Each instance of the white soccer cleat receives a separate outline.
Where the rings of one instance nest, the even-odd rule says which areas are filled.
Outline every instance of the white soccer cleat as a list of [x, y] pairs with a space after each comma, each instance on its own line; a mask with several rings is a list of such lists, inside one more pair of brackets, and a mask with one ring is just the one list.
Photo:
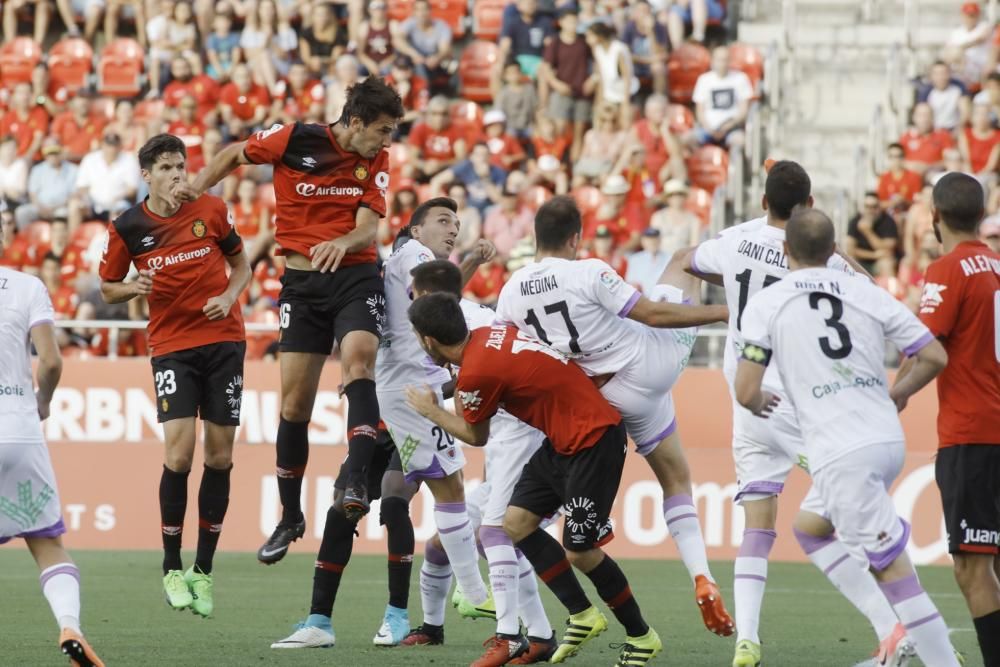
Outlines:
[[383, 621], [381, 626], [373, 639], [373, 644], [377, 646], [383, 646], [387, 647], [396, 646], [409, 634], [410, 630], [407, 610], [394, 608], [396, 607], [387, 606]]
[[271, 649], [323, 648], [327, 648], [335, 646], [335, 636], [332, 632], [316, 627], [299, 624], [296, 630], [293, 634], [286, 638], [271, 644]]

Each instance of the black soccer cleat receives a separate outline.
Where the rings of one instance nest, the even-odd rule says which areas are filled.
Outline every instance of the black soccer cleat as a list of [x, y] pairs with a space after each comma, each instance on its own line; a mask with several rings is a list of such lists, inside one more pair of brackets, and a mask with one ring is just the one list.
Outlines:
[[409, 633], [399, 644], [402, 646], [444, 645], [444, 630], [443, 626], [439, 626], [424, 624], [412, 630]]
[[345, 490], [342, 505], [344, 514], [349, 521], [353, 522], [357, 522], [369, 512], [370, 508], [367, 486], [364, 475], [358, 475], [348, 480]]
[[258, 550], [257, 557], [260, 562], [269, 565], [279, 562], [286, 554], [290, 544], [303, 536], [305, 532], [306, 522], [304, 516], [298, 522], [280, 522], [262, 547]]

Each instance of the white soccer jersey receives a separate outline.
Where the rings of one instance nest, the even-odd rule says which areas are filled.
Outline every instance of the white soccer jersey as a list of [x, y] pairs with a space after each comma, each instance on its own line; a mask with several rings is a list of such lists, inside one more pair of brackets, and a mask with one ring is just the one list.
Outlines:
[[450, 375], [446, 370], [436, 365], [421, 348], [408, 317], [408, 309], [412, 302], [412, 277], [410, 272], [415, 266], [435, 259], [431, 251], [415, 239], [411, 239], [395, 251], [384, 264], [384, 287], [386, 302], [386, 320], [376, 362], [376, 385], [379, 391], [401, 391], [408, 385], [419, 384], [439, 385], [450, 380]]
[[[762, 217], [726, 229], [715, 238], [704, 242], [698, 246], [692, 259], [693, 268], [700, 273], [722, 275], [730, 317], [724, 359], [724, 373], [731, 388], [735, 377], [737, 363], [743, 347], [743, 337], [741, 331], [742, 315], [749, 299], [787, 274], [789, 270], [783, 247], [785, 236], [784, 230], [767, 224], [767, 217]], [[775, 392], [782, 392], [781, 380], [776, 371], [769, 369], [764, 378], [764, 386]], [[835, 254], [827, 266], [851, 274], [855, 273], [843, 258]]]
[[624, 281], [609, 265], [599, 259], [571, 260], [549, 257], [521, 268], [514, 273], [501, 291], [497, 308], [497, 320], [510, 323], [570, 357], [591, 376], [617, 372], [628, 365], [641, 351], [641, 338], [626, 317], [640, 297], [638, 290]]
[[30, 330], [37, 325], [54, 322], [54, 314], [49, 294], [41, 281], [36, 277], [0, 267], [0, 444], [27, 443], [38, 443], [44, 441], [34, 390], [30, 351]]
[[776, 368], [784, 383], [787, 398], [794, 407], [805, 440], [810, 469], [814, 473], [828, 463], [868, 444], [902, 442], [904, 437], [895, 405], [891, 399], [884, 363], [886, 338], [909, 356], [934, 340], [931, 332], [903, 304], [865, 278], [829, 268], [812, 268], [795, 271], [750, 299], [742, 315], [742, 334], [749, 354], [761, 360], [773, 353], [770, 367]]

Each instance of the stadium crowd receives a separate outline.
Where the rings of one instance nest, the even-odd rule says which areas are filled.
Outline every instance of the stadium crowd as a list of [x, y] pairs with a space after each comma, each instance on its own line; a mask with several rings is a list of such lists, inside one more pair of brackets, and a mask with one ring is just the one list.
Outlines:
[[[742, 128], [763, 71], [759, 52], [739, 45], [725, 46], [724, 3], [713, 0], [554, 3], [544, 0], [375, 0], [371, 2], [236, 0], [72, 2], [68, 0], [14, 0], [3, 4], [5, 44], [0, 55], [0, 179], [6, 248], [1, 263], [42, 276], [61, 319], [147, 319], [142, 303], [107, 306], [99, 297], [96, 277], [107, 221], [146, 195], [135, 153], [146, 138], [165, 131], [184, 139], [191, 178], [224, 146], [279, 123], [337, 121], [347, 86], [374, 72], [397, 87], [408, 109], [391, 152], [390, 215], [383, 221], [378, 240], [383, 256], [419, 201], [443, 193], [459, 201], [462, 230], [457, 256], [484, 236], [498, 246], [498, 258], [480, 269], [466, 290], [470, 298], [493, 305], [508, 274], [533, 255], [532, 220], [535, 209], [551, 195], [571, 193], [585, 212], [586, 253], [609, 260], [631, 284], [652, 285], [673, 252], [705, 236], [713, 190], [727, 179], [728, 147], [742, 142]], [[220, 184], [213, 193], [226, 198], [255, 270], [243, 306], [249, 322], [276, 324], [282, 260], [273, 253], [272, 218], [274, 199], [270, 168], [250, 165]], [[108, 331], [82, 327], [60, 332], [67, 354], [108, 354]], [[146, 354], [144, 331], [121, 331], [118, 354]], [[249, 359], [274, 353], [274, 336], [251, 336]]]

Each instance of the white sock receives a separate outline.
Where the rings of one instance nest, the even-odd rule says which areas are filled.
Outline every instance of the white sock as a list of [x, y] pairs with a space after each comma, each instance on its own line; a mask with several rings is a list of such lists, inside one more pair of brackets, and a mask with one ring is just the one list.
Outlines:
[[500, 526], [484, 526], [479, 528], [479, 535], [489, 567], [489, 577], [496, 609], [497, 633], [517, 636], [519, 632], [518, 607], [518, 596], [519, 590], [517, 557], [511, 540]]
[[440, 540], [449, 560], [462, 592], [469, 601], [477, 605], [487, 601], [488, 594], [478, 567], [478, 554], [475, 536], [464, 501], [451, 503], [435, 503], [434, 514]]
[[798, 542], [814, 565], [821, 570], [831, 582], [870, 622], [879, 640], [886, 638], [894, 631], [898, 618], [870, 572], [853, 558], [844, 545], [832, 535], [825, 537], [817, 537], [795, 529], [794, 533]]
[[540, 598], [534, 569], [528, 560], [518, 549], [516, 552], [519, 569], [519, 615], [525, 626], [529, 636], [541, 639], [547, 639], [553, 636], [553, 630], [547, 616]]
[[424, 623], [430, 625], [443, 626], [445, 617], [446, 601], [451, 587], [452, 569], [446, 554], [428, 541], [425, 547], [425, 558], [420, 571], [420, 589]]
[[946, 624], [935, 606], [920, 584], [915, 573], [903, 579], [880, 583], [880, 587], [906, 629], [907, 634], [914, 643], [917, 654], [924, 664], [936, 667], [956, 667], [960, 664], [955, 656]]
[[688, 495], [675, 495], [663, 500], [663, 512], [666, 523], [692, 580], [699, 575], [705, 576], [710, 580], [714, 581], [710, 573], [702, 531], [696, 509], [692, 497]]
[[40, 575], [40, 582], [42, 590], [61, 629], [70, 629], [80, 634], [80, 604], [79, 569], [71, 562], [64, 562], [45, 569]]
[[775, 530], [746, 529], [735, 563], [734, 576], [735, 621], [737, 629], [737, 642], [746, 639], [760, 644], [759, 629], [760, 614], [767, 576], [769, 553], [776, 538]]

